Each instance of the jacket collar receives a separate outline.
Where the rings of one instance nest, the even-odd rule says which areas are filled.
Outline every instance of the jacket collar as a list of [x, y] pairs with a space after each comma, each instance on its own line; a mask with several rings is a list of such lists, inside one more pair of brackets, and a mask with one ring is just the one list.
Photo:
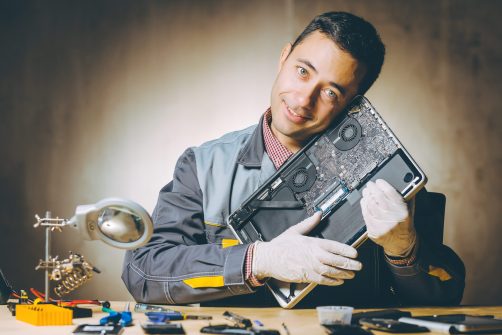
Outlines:
[[255, 168], [260, 168], [265, 150], [264, 142], [263, 137], [263, 129], [264, 115], [262, 115], [258, 124], [251, 136], [240, 152], [237, 158], [237, 163], [242, 165], [246, 167]]

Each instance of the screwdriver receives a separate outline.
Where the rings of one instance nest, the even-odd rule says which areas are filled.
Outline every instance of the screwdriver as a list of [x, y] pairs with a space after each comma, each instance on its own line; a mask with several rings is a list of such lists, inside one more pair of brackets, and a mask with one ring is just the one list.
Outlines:
[[146, 312], [145, 314], [149, 319], [150, 321], [155, 322], [163, 322], [175, 320], [211, 320], [212, 318], [211, 316], [197, 315], [191, 315], [176, 311], [170, 311], [166, 312]]
[[167, 308], [163, 306], [155, 305], [140, 303], [136, 303], [134, 309], [135, 312], [145, 313], [146, 312], [174, 312], [174, 310]]

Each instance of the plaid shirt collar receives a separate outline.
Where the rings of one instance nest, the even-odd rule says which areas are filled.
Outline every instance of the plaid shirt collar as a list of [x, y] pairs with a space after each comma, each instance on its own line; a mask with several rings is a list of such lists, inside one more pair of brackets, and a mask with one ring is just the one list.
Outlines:
[[272, 161], [277, 170], [279, 169], [284, 163], [293, 153], [280, 142], [274, 135], [270, 127], [272, 119], [271, 109], [269, 108], [265, 113], [263, 119], [263, 137], [265, 146], [265, 150]]

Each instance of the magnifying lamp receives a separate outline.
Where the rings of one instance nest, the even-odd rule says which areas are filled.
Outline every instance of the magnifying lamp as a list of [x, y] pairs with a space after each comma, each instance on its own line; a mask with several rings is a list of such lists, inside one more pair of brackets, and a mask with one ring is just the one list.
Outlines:
[[153, 224], [149, 214], [138, 204], [129, 200], [118, 198], [108, 198], [102, 200], [95, 204], [78, 206], [74, 216], [69, 220], [67, 224], [77, 228], [84, 239], [91, 240], [101, 240], [111, 246], [122, 249], [135, 249], [147, 243], [151, 237], [153, 230]]
[[77, 206], [74, 217], [67, 219], [53, 218], [50, 212], [46, 212], [44, 219], [35, 214], [37, 221], [33, 227], [41, 226], [46, 228], [45, 255], [45, 260], [41, 260], [36, 269], [45, 269], [45, 299], [49, 300], [49, 278], [65, 279], [65, 271], [67, 281], [60, 291], [69, 292], [82, 284], [92, 276], [92, 267], [84, 261], [82, 255], [73, 255], [68, 259], [61, 261], [54, 257], [50, 258], [50, 232], [56, 230], [61, 231], [61, 227], [70, 226], [77, 228], [83, 239], [92, 240], [100, 240], [111, 246], [121, 249], [134, 249], [142, 246], [150, 240], [153, 232], [153, 224], [150, 216], [144, 208], [132, 201], [120, 198], [106, 198], [94, 204]]

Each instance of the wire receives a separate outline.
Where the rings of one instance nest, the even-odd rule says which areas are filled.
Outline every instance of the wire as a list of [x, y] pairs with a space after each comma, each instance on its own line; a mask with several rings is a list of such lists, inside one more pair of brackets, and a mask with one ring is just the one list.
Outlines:
[[45, 298], [45, 295], [34, 288], [30, 288], [30, 292], [38, 298], [42, 300], [46, 299]]
[[[14, 290], [12, 290], [11, 295], [12, 296], [17, 299], [22, 299], [21, 295]], [[33, 300], [28, 298], [27, 300], [26, 298], [26, 302], [31, 303], [33, 303]]]
[[69, 301], [62, 301], [60, 302], [66, 306], [73, 306], [81, 304], [90, 304], [97, 305], [101, 306], [103, 304], [98, 300], [73, 300]]
[[[50, 298], [49, 301], [58, 303], [58, 305], [63, 306], [75, 306], [81, 304], [85, 304], [100, 305], [98, 306], [104, 305], [100, 301], [96, 299], [92, 300], [58, 300]], [[42, 300], [45, 300], [45, 294], [39, 291], [34, 288], [30, 288], [30, 292], [38, 298]]]

